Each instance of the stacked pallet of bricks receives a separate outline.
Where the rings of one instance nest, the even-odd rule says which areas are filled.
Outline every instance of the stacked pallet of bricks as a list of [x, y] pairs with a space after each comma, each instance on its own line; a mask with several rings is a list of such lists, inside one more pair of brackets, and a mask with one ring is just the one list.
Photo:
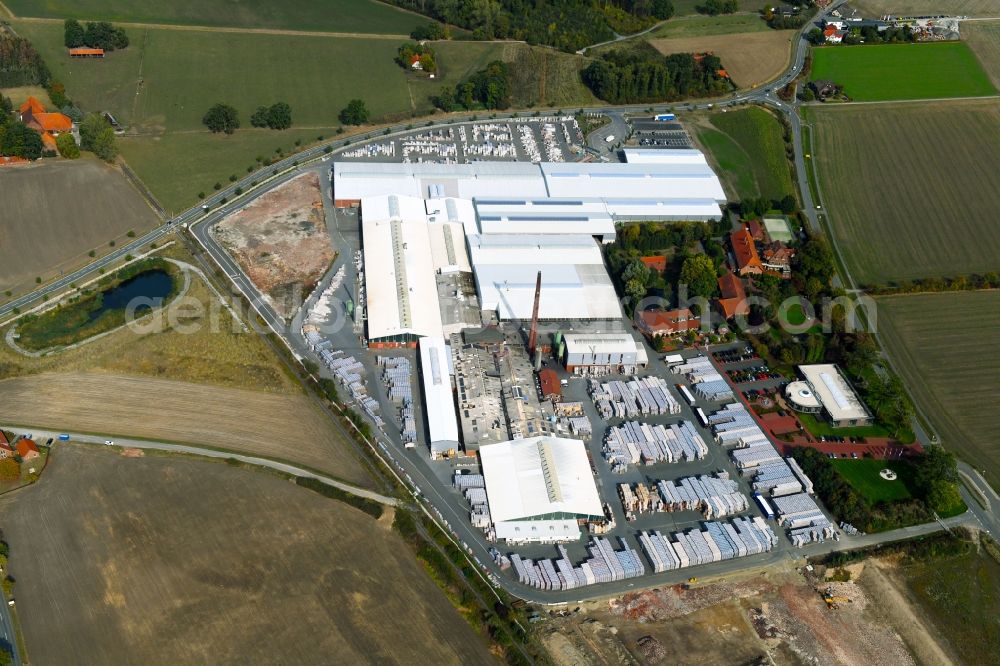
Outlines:
[[342, 285], [345, 275], [346, 266], [342, 265], [334, 275], [330, 283], [320, 294], [316, 301], [310, 309], [306, 318], [306, 323], [315, 325], [324, 323], [331, 313], [333, 309], [332, 307], [335, 301], [335, 292]]
[[698, 510], [707, 518], [716, 518], [736, 514], [748, 509], [749, 505], [747, 497], [740, 492], [738, 483], [732, 480], [724, 473], [718, 473], [713, 476], [686, 477], [675, 481], [660, 480], [656, 485], [662, 501], [664, 510], [670, 511], [685, 510]]
[[484, 476], [480, 474], [462, 474], [456, 473], [453, 478], [453, 484], [463, 495], [471, 506], [470, 521], [473, 526], [487, 531], [492, 528], [489, 510]]
[[778, 497], [771, 500], [773, 506], [778, 515], [780, 524], [787, 528], [789, 537], [794, 545], [800, 548], [811, 541], [822, 541], [833, 536], [835, 529], [833, 525], [823, 513], [812, 497], [804, 493]]
[[778, 497], [803, 492], [803, 485], [790, 466], [784, 459], [774, 462], [760, 465], [745, 471], [752, 477], [752, 489], [768, 497]]
[[619, 484], [618, 489], [624, 511], [628, 520], [633, 520], [636, 514], [640, 513], [657, 512], [663, 510], [663, 505], [659, 495], [654, 488], [652, 489], [642, 482], [635, 484]]
[[717, 411], [707, 418], [717, 442], [722, 445], [736, 447], [731, 456], [735, 464], [741, 469], [753, 468], [764, 464], [782, 461], [781, 456], [770, 442], [751, 415], [741, 403], [732, 403]]
[[635, 421], [628, 421], [618, 426], [610, 428], [603, 447], [605, 457], [616, 472], [623, 473], [629, 464], [652, 464], [662, 462], [690, 461], [703, 459], [708, 453], [708, 448], [701, 436], [691, 423], [685, 421], [667, 426], [648, 424]]
[[595, 537], [588, 546], [590, 557], [578, 566], [573, 566], [564, 546], [558, 546], [560, 556], [556, 560], [545, 559], [534, 561], [522, 558], [513, 552], [509, 557], [520, 583], [544, 590], [568, 590], [599, 583], [606, 583], [639, 577], [645, 574], [645, 568], [638, 553], [619, 538], [622, 550], [615, 551], [610, 541], [605, 538]]
[[591, 379], [590, 389], [595, 405], [604, 418], [634, 418], [645, 415], [667, 415], [680, 413], [680, 405], [670, 393], [667, 382], [660, 378], [651, 376], [627, 381], [616, 380], [603, 383]]
[[639, 532], [639, 541], [656, 573], [769, 552], [777, 543], [777, 537], [768, 525], [759, 517], [744, 518], [736, 517], [729, 522], [713, 521], [705, 522], [703, 530], [692, 529], [685, 532], [676, 532], [668, 537], [658, 531]]
[[711, 401], [731, 400], [734, 396], [730, 386], [706, 356], [698, 356], [689, 359], [685, 362], [671, 367], [672, 373], [684, 375], [692, 385], [693, 390], [703, 399]]
[[382, 369], [381, 377], [387, 388], [388, 395], [391, 401], [399, 406], [400, 437], [403, 443], [415, 443], [417, 439], [416, 424], [413, 406], [413, 397], [411, 381], [411, 365], [408, 359], [404, 357], [378, 356], [378, 366]]

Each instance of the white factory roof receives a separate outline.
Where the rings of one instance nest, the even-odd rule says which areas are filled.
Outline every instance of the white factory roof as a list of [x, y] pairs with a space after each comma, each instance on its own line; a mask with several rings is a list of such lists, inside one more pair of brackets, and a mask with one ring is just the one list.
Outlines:
[[629, 333], [565, 333], [564, 338], [567, 353], [602, 354], [616, 354], [634, 352], [640, 347]]
[[675, 220], [684, 221], [691, 220], [702, 221], [722, 218], [722, 210], [717, 200], [713, 198], [694, 199], [690, 198], [674, 199], [609, 198], [604, 200], [609, 213], [616, 218]]
[[469, 237], [470, 251], [482, 308], [497, 311], [500, 319], [531, 319], [538, 270], [542, 272], [542, 286], [539, 308], [539, 319], [620, 319], [621, 311], [616, 293], [605, 268], [599, 246], [592, 237], [579, 235], [478, 235]]
[[478, 199], [474, 201], [480, 231], [484, 234], [505, 233], [544, 234], [585, 234], [602, 236], [607, 243], [615, 239], [615, 223], [606, 206], [600, 199], [541, 199]]
[[603, 511], [584, 443], [576, 440], [545, 436], [515, 440], [483, 446], [479, 451], [485, 482], [491, 518], [495, 523], [544, 517], [575, 516], [602, 516]]
[[727, 201], [719, 178], [707, 164], [666, 164], [662, 163], [642, 164], [591, 163], [542, 163], [538, 165], [544, 174], [549, 196], [555, 198], [589, 197], [612, 198], [691, 198], [714, 199], [718, 202]]
[[423, 201], [414, 197], [390, 195], [364, 198], [363, 204], [362, 227], [364, 238], [365, 279], [369, 339], [378, 339], [407, 334], [419, 336], [442, 336], [442, 322], [439, 309], [431, 246]]
[[852, 388], [834, 364], [816, 364], [814, 365], [800, 365], [798, 368], [832, 419], [836, 421], [869, 418], [869, 413]]
[[626, 148], [623, 150], [626, 161], [631, 164], [698, 164], [707, 165], [707, 159], [701, 151], [694, 149], [634, 148]]
[[503, 197], [515, 193], [519, 196], [543, 197], [547, 195], [544, 180], [536, 164], [517, 162], [478, 162], [470, 164], [335, 162], [333, 166], [333, 178], [334, 198], [350, 200], [379, 195], [400, 194], [430, 199], [452, 197], [471, 199], [475, 197]]
[[431, 449], [436, 452], [446, 452], [449, 448], [458, 448], [459, 436], [459, 428], [455, 404], [451, 386], [450, 369], [450, 350], [443, 337], [430, 336], [419, 339], [419, 347], [422, 379], [425, 402], [424, 409], [428, 423]]

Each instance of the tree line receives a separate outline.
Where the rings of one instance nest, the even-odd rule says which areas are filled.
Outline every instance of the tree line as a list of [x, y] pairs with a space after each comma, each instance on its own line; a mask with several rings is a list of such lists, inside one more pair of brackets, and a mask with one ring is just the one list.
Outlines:
[[67, 19], [64, 23], [64, 43], [67, 48], [76, 48], [81, 47], [100, 48], [106, 51], [112, 51], [127, 48], [129, 44], [129, 39], [124, 29], [105, 21], [81, 23], [73, 19]]
[[[282, 130], [292, 127], [292, 111], [290, 105], [284, 102], [278, 102], [270, 106], [259, 106], [251, 116], [250, 120], [252, 127]], [[202, 122], [213, 133], [233, 134], [240, 127], [241, 123], [238, 110], [233, 106], [220, 102], [212, 106], [203, 117]]]
[[501, 61], [494, 61], [453, 88], [446, 86], [430, 99], [436, 107], [446, 112], [462, 109], [470, 110], [479, 108], [490, 109], [506, 109], [511, 103], [512, 87], [507, 64]]
[[604, 54], [581, 71], [583, 83], [600, 99], [616, 104], [627, 104], [669, 101], [684, 98], [723, 95], [732, 89], [732, 83], [722, 75], [722, 63], [718, 57], [708, 54], [696, 57], [692, 54], [672, 54], [665, 57], [648, 44], [642, 44], [631, 48], [615, 50]]
[[616, 33], [625, 34], [637, 32], [673, 15], [674, 8], [671, 0], [392, 0], [393, 4], [421, 13], [441, 22], [459, 26], [471, 31], [474, 39], [513, 39], [552, 46], [568, 52], [574, 52], [586, 46], [613, 39]]
[[931, 277], [897, 281], [884, 285], [875, 285], [871, 284], [861, 285], [862, 290], [874, 295], [884, 295], [959, 291], [970, 291], [986, 289], [1000, 289], [1000, 274], [991, 271], [984, 274], [975, 274], [946, 277]]

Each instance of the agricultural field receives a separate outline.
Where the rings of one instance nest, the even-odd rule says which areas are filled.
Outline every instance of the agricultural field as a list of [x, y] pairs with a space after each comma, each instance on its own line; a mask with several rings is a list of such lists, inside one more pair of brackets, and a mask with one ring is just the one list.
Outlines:
[[[913, 467], [906, 462], [865, 459], [836, 459], [832, 464], [839, 474], [856, 490], [873, 504], [880, 502], [889, 502], [911, 498], [908, 486], [912, 479]], [[887, 468], [897, 473], [897, 480], [887, 480], [880, 477], [880, 471]]]
[[808, 118], [813, 127], [813, 159], [832, 232], [855, 281], [866, 285], [922, 277], [947, 276], [997, 270], [1000, 253], [1000, 227], [994, 223], [1000, 196], [993, 176], [1000, 167], [1000, 100], [966, 100], [940, 103], [810, 108]]
[[211, 233], [234, 257], [251, 280], [281, 316], [288, 318], [294, 314], [333, 261], [335, 254], [327, 232], [318, 174], [308, 172], [258, 198], [240, 210], [231, 214], [212, 227]]
[[10, 571], [16, 578], [18, 616], [32, 664], [95, 663], [324, 663], [333, 655], [347, 663], [488, 663], [493, 660], [486, 646], [435, 585], [385, 519], [375, 520], [361, 511], [297, 486], [273, 474], [189, 458], [160, 456], [127, 457], [96, 447], [59, 444], [40, 483], [0, 500], [5, 540], [11, 546]]
[[985, 476], [995, 488], [1000, 488], [1000, 448], [996, 436], [1000, 423], [1000, 411], [991, 408], [1000, 389], [1000, 338], [996, 335], [1000, 322], [1000, 291], [981, 291], [897, 296], [878, 298], [878, 334], [889, 356], [903, 378], [914, 401], [939, 435], [944, 446], [978, 469], [986, 469]]
[[761, 85], [779, 75], [787, 66], [791, 51], [791, 39], [798, 32], [790, 30], [768, 30], [722, 35], [652, 39], [648, 42], [663, 54], [711, 51], [719, 57], [734, 83], [742, 89]]
[[855, 101], [881, 101], [984, 96], [993, 95], [997, 92], [974, 54], [963, 41], [934, 43], [820, 47], [813, 50], [812, 80], [831, 80], [842, 86], [845, 94]]
[[[977, 17], [991, 17], [1000, 16], [995, 0], [854, 0], [851, 4], [859, 10], [864, 16], [881, 16], [886, 14], [903, 15], [955, 15]], [[960, 29], [964, 32], [968, 24], [964, 24]]]
[[748, 107], [723, 113], [716, 113], [697, 120], [694, 128], [698, 139], [718, 167], [731, 195], [738, 199], [761, 196], [777, 200], [795, 192], [785, 151], [782, 126], [775, 116], [762, 108]]
[[650, 38], [709, 36], [737, 33], [756, 32], [762, 32], [771, 30], [758, 13], [738, 13], [715, 16], [701, 15], [679, 16], [669, 20], [649, 34]]
[[[965, 22], [961, 24], [962, 39], [970, 46], [995, 86], [1000, 88], [1000, 20], [991, 22]], [[1000, 16], [1000, 8], [996, 13]]]
[[69, 18], [144, 23], [313, 31], [407, 35], [416, 26], [427, 22], [427, 18], [397, 9], [375, 0], [326, 0], [321, 3], [309, 0], [289, 0], [279, 3], [262, 0], [245, 0], [235, 3], [218, 0], [172, 0], [168, 2], [151, 0], [5, 0], [4, 4], [17, 16], [46, 18], [62, 20]]
[[[673, 4], [675, 11], [675, 17], [680, 17], [693, 15], [704, 16], [698, 12], [698, 7], [704, 5], [704, 0], [673, 0]], [[755, 13], [759, 11], [761, 7], [760, 3], [755, 0], [737, 0], [739, 12], [751, 12]]]
[[126, 241], [128, 232], [140, 234], [158, 225], [159, 218], [135, 187], [117, 170], [95, 159], [85, 157], [78, 160], [42, 161], [26, 166], [5, 169], [0, 182], [0, 198], [3, 222], [0, 227], [0, 291], [23, 292], [35, 287], [36, 278], [48, 279], [90, 261], [88, 254], [91, 250], [103, 255], [109, 249], [109, 243]]

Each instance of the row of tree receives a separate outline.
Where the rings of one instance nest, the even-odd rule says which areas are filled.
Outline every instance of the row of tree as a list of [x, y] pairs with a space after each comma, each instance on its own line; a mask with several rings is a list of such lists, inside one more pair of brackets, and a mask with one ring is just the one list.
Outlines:
[[37, 85], [45, 86], [49, 83], [51, 76], [49, 71], [41, 56], [28, 40], [4, 31], [0, 29], [0, 88], [7, 88]]
[[673, 54], [664, 56], [651, 46], [644, 43], [632, 48], [617, 50], [604, 54], [585, 68], [581, 73], [583, 81], [596, 96], [611, 103], [620, 104], [659, 102], [692, 97], [717, 96], [724, 94], [732, 89], [732, 84], [723, 74], [721, 61], [716, 56], [707, 54], [697, 57], [691, 54]]
[[106, 51], [112, 51], [127, 48], [129, 44], [129, 39], [124, 29], [105, 21], [81, 23], [73, 19], [67, 19], [64, 23], [64, 43], [67, 48], [76, 48], [81, 47], [100, 48]]
[[933, 277], [896, 281], [886, 285], [862, 285], [862, 289], [870, 294], [883, 295], [934, 292], [962, 291], [986, 289], [1000, 289], [1000, 274], [991, 271], [984, 274], [961, 275], [948, 277]]
[[471, 30], [475, 39], [518, 39], [533, 44], [545, 44], [573, 53], [583, 47], [614, 38], [616, 32], [622, 34], [638, 31], [658, 21], [670, 18], [675, 10], [670, 0], [391, 0], [397, 5], [426, 15], [439, 21]]
[[[256, 109], [250, 119], [251, 125], [255, 127], [282, 130], [290, 128], [292, 124], [292, 113], [290, 105], [284, 102], [278, 102], [269, 107], [261, 106]], [[202, 122], [212, 133], [220, 133], [231, 134], [241, 126], [238, 109], [228, 104], [218, 103], [210, 108], [203, 117]]]
[[470, 110], [479, 108], [492, 109], [505, 109], [511, 104], [512, 87], [507, 64], [501, 61], [493, 61], [483, 69], [473, 74], [467, 79], [453, 88], [447, 86], [442, 88], [432, 100], [436, 107], [446, 112], [462, 109]]

